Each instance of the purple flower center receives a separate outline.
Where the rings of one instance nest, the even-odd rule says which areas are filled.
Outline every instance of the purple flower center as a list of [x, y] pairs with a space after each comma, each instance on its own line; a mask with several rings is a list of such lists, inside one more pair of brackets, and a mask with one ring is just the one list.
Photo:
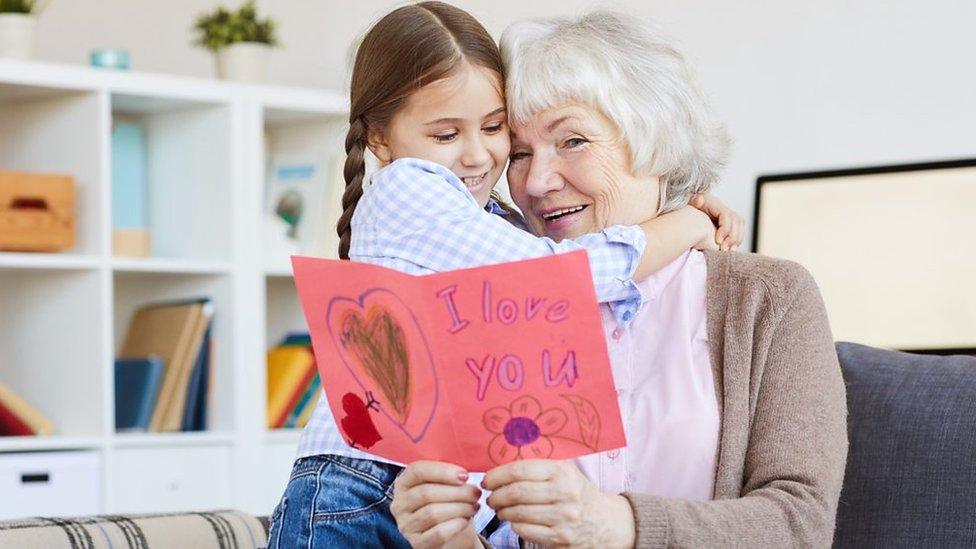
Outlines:
[[518, 447], [528, 445], [540, 437], [540, 429], [536, 423], [532, 419], [525, 417], [512, 417], [506, 424], [503, 431], [506, 440], [510, 445]]

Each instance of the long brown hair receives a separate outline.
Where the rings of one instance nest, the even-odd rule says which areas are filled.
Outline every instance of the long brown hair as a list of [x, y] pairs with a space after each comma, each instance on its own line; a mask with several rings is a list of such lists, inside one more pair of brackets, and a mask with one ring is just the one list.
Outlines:
[[344, 210], [337, 223], [337, 232], [340, 238], [339, 257], [348, 260], [351, 235], [351, 218], [362, 194], [368, 131], [383, 131], [411, 94], [428, 84], [448, 77], [465, 63], [481, 66], [496, 72], [503, 80], [503, 65], [497, 45], [482, 25], [468, 13], [456, 7], [438, 1], [425, 1], [396, 9], [379, 20], [366, 34], [357, 51], [351, 78], [349, 128], [345, 142], [346, 159], [344, 167], [345, 190], [342, 200]]

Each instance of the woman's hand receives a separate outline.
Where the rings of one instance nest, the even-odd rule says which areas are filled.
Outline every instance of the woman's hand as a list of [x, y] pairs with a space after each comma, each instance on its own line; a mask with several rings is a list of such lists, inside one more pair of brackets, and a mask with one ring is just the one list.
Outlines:
[[715, 233], [715, 242], [721, 251], [736, 250], [741, 243], [745, 228], [745, 220], [738, 214], [713, 195], [705, 193], [693, 195], [688, 204], [707, 214], [717, 225], [717, 229]]
[[499, 519], [510, 521], [513, 529], [521, 538], [547, 546], [564, 547], [633, 547], [635, 540], [635, 523], [632, 508], [624, 496], [603, 494], [569, 461], [541, 460], [521, 460], [497, 467], [486, 474], [482, 486], [493, 491], [487, 502], [496, 512]]
[[480, 489], [467, 483], [468, 473], [458, 466], [448, 463], [429, 461], [417, 461], [407, 466], [394, 483], [394, 496], [390, 508], [400, 531], [414, 548], [451, 547], [462, 548], [483, 547], [470, 521], [479, 508]]

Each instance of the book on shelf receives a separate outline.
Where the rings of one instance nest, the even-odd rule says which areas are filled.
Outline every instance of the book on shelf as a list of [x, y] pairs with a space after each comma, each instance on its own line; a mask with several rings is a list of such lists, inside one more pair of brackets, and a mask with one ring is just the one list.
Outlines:
[[163, 362], [162, 377], [148, 425], [149, 432], [196, 430], [205, 429], [207, 398], [209, 391], [210, 364], [212, 360], [211, 326], [215, 308], [208, 297], [185, 300], [154, 303], [142, 307], [135, 313], [127, 331], [120, 358], [138, 358], [153, 355], [159, 356]]
[[[307, 404], [298, 417], [296, 421], [295, 428], [303, 429], [308, 423], [317, 406], [322, 389], [320, 381], [312, 399]], [[317, 379], [319, 379], [317, 375]]]
[[314, 375], [309, 385], [305, 390], [297, 404], [289, 414], [282, 427], [287, 428], [304, 428], [311, 413], [306, 415], [306, 411], [315, 408], [321, 388], [320, 379], [318, 375]]
[[276, 347], [267, 352], [267, 404], [266, 415], [268, 428], [280, 428], [285, 425], [290, 415], [299, 404], [317, 375], [313, 353], [309, 346], [289, 344]]
[[0, 380], [0, 436], [16, 436], [49, 435], [54, 434], [54, 424], [36, 408]]
[[195, 327], [186, 358], [179, 366], [179, 371], [173, 391], [173, 397], [168, 408], [165, 412], [161, 431], [178, 431], [182, 430], [184, 411], [187, 405], [191, 374], [204, 348], [205, 335], [214, 315], [214, 305], [208, 300], [202, 300], [201, 305], [200, 316]]
[[213, 352], [212, 331], [212, 322], [207, 327], [201, 347], [191, 373], [189, 385], [186, 394], [186, 405], [182, 416], [181, 431], [201, 431], [206, 429], [207, 407], [207, 400], [210, 372], [210, 366]]
[[115, 360], [115, 427], [117, 432], [144, 431], [148, 429], [151, 415], [156, 402], [164, 365], [162, 357], [156, 356]]

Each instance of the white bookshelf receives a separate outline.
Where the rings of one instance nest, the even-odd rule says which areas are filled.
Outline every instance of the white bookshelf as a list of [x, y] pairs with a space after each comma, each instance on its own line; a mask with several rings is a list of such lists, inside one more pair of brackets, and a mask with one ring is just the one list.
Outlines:
[[[56, 423], [56, 434], [48, 437], [0, 437], [0, 454], [30, 457], [35, 452], [86, 450], [99, 454], [101, 513], [237, 508], [256, 514], [269, 514], [286, 482], [299, 436], [297, 431], [265, 429], [265, 351], [287, 332], [305, 327], [286, 257], [266, 257], [262, 241], [267, 154], [321, 159], [320, 169], [329, 170], [332, 156], [341, 152], [347, 101], [337, 92], [223, 82], [182, 77], [110, 71], [42, 63], [0, 60], [0, 169], [73, 174], [76, 181], [76, 245], [63, 253], [0, 253], [0, 378]], [[196, 433], [114, 433], [113, 361], [133, 312], [145, 302], [208, 295], [217, 307], [214, 325], [215, 352], [207, 431]], [[136, 121], [145, 129], [153, 255], [143, 259], [113, 257], [111, 247], [111, 128], [114, 120]], [[299, 252], [316, 255], [334, 255], [317, 239]]]

